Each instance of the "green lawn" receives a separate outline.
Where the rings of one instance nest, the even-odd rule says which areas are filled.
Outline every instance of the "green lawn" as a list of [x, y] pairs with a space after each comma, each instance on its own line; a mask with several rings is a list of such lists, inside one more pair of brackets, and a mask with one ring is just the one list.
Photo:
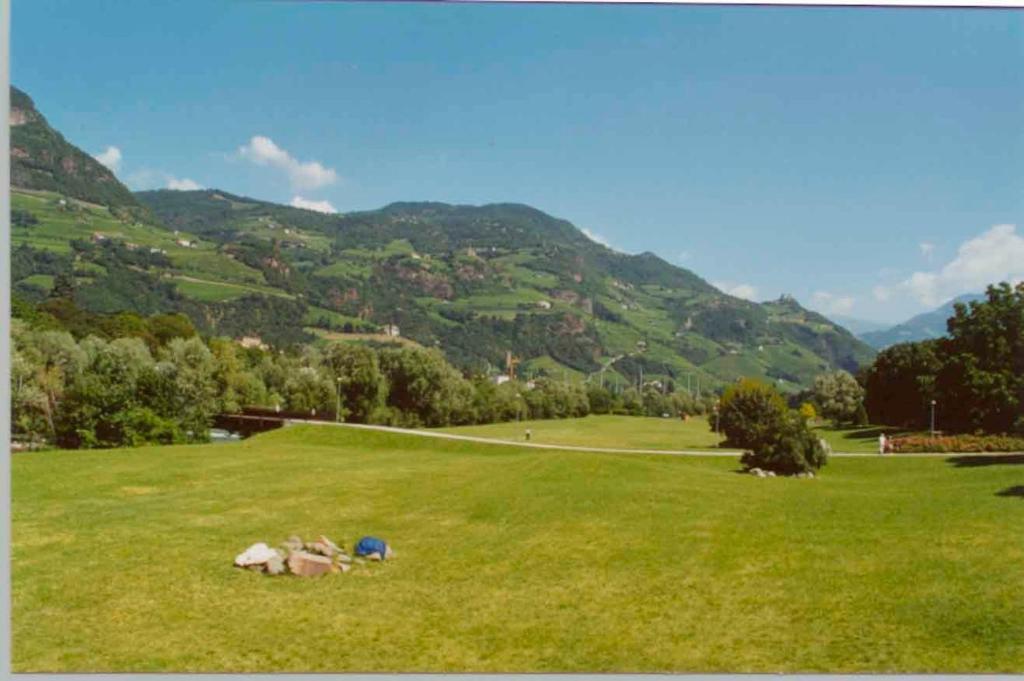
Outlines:
[[547, 444], [639, 449], [681, 450], [686, 449], [717, 449], [722, 439], [713, 433], [705, 417], [693, 417], [685, 422], [678, 418], [661, 418], [603, 415], [592, 415], [581, 419], [541, 420], [446, 428], [445, 432], [523, 442], [527, 428], [531, 430], [531, 442]]
[[839, 452], [862, 453], [872, 453], [877, 454], [879, 450], [879, 435], [884, 432], [888, 435], [902, 435], [908, 432], [902, 429], [883, 426], [863, 426], [851, 428], [839, 428], [826, 425], [813, 429], [828, 442], [834, 451]]
[[[590, 454], [467, 443], [313, 426], [293, 427], [234, 444], [90, 452], [44, 452], [12, 456], [12, 664], [15, 672], [608, 671], [1024, 672], [1024, 498], [1024, 459], [970, 459], [988, 465], [957, 465], [945, 459], [836, 459], [814, 481], [737, 475], [734, 459]], [[393, 542], [396, 560], [318, 579], [273, 578], [231, 568], [232, 558], [251, 542], [322, 533], [349, 545], [362, 534], [377, 534]]]
[[[531, 442], [550, 444], [620, 448], [677, 450], [694, 449], [718, 449], [723, 438], [716, 436], [705, 417], [691, 417], [686, 423], [677, 418], [655, 418], [622, 416], [593, 415], [580, 419], [526, 421], [440, 429], [447, 432], [523, 442], [526, 429], [531, 429]], [[903, 430], [888, 427], [868, 426], [853, 428], [835, 428], [829, 425], [815, 427], [815, 432], [827, 441], [835, 452], [856, 453], [878, 453], [878, 435], [883, 431], [889, 434], [906, 434]]]

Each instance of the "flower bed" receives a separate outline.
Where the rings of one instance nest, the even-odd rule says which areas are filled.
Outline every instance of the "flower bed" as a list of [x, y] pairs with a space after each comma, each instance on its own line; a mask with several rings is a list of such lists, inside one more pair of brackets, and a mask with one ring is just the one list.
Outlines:
[[952, 435], [948, 436], [910, 436], [891, 438], [891, 451], [895, 453], [958, 452], [1024, 452], [1024, 438], [1000, 435]]

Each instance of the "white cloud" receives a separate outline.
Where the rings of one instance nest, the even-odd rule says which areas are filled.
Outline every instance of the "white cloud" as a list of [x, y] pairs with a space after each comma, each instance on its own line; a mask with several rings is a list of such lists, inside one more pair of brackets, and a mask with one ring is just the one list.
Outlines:
[[122, 153], [118, 147], [114, 146], [108, 146], [106, 150], [101, 153], [94, 156], [97, 161], [113, 172], [117, 172], [122, 158]]
[[714, 287], [729, 295], [740, 298], [752, 301], [756, 301], [758, 293], [756, 287], [750, 284], [727, 282], [711, 282]]
[[938, 305], [958, 295], [981, 290], [990, 284], [1006, 280], [1012, 281], [1024, 277], [1024, 236], [1018, 235], [1013, 224], [1000, 224], [992, 227], [978, 236], [961, 244], [955, 258], [937, 270], [915, 272], [900, 285], [921, 303], [930, 306]]
[[856, 301], [854, 297], [850, 296], [834, 294], [824, 291], [815, 291], [812, 296], [812, 303], [818, 310], [828, 314], [846, 314], [851, 311]]
[[336, 208], [327, 200], [319, 201], [305, 199], [299, 196], [294, 196], [290, 203], [290, 206], [313, 211], [332, 214], [338, 212]]
[[936, 247], [934, 243], [928, 242], [920, 242], [919, 247], [921, 253], [926, 259], [930, 260], [934, 252]]
[[186, 178], [176, 178], [168, 175], [166, 188], [171, 190], [190, 191], [202, 189], [203, 187], [193, 180]]
[[248, 144], [237, 149], [240, 156], [258, 165], [275, 167], [285, 171], [294, 189], [310, 190], [333, 184], [338, 178], [335, 170], [324, 166], [316, 161], [300, 162], [266, 136], [256, 135], [251, 138]]
[[600, 244], [608, 248], [613, 248], [610, 243], [609, 240], [602, 235], [585, 228], [582, 228], [582, 231], [590, 240]]
[[881, 285], [877, 285], [872, 290], [872, 294], [876, 301], [882, 302], [886, 302], [892, 297], [892, 292], [890, 288]]

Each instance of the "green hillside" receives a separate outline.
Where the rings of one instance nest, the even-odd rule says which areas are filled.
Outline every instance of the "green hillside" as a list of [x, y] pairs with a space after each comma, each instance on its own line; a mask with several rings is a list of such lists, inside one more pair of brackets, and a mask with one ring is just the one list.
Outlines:
[[165, 191], [141, 192], [138, 198], [166, 223], [218, 242], [222, 250], [263, 271], [267, 280], [321, 308], [378, 325], [395, 324], [418, 343], [443, 347], [454, 361], [467, 368], [500, 367], [509, 348], [524, 360], [525, 368], [590, 376], [613, 359], [609, 381], [634, 381], [641, 373], [652, 379], [703, 381], [710, 386], [744, 375], [762, 377], [790, 390], [809, 383], [818, 372], [833, 367], [853, 369], [870, 358], [873, 352], [840, 327], [787, 298], [761, 305], [724, 295], [694, 273], [671, 265], [650, 253], [628, 256], [593, 242], [570, 223], [521, 204], [460, 206], [437, 203], [397, 203], [372, 211], [332, 216], [253, 200], [214, 190], [183, 192]]
[[62, 135], [51, 127], [28, 95], [14, 87], [10, 89], [11, 181], [13, 186], [31, 189], [56, 191], [78, 199], [108, 206], [126, 208], [138, 207], [138, 203], [132, 194], [110, 171], [91, 156], [66, 141]]
[[871, 358], [873, 351], [840, 327], [787, 298], [762, 305], [724, 295], [695, 273], [672, 265], [653, 254], [625, 255], [593, 242], [571, 223], [518, 203], [467, 206], [432, 203], [396, 203], [374, 211], [331, 215], [260, 201], [217, 190], [128, 192], [111, 173], [50, 128], [25, 94], [14, 90], [12, 230], [15, 293], [30, 301], [43, 299], [59, 281], [74, 284], [74, 302], [89, 311], [184, 312], [206, 334], [257, 335], [272, 345], [380, 333], [396, 325], [402, 337], [424, 346], [442, 348], [453, 363], [468, 371], [504, 371], [506, 352], [513, 352], [527, 376], [545, 374], [622, 386], [643, 378], [677, 386], [713, 388], [742, 376], [757, 376], [791, 392], [808, 385], [819, 372], [836, 367], [853, 370]]

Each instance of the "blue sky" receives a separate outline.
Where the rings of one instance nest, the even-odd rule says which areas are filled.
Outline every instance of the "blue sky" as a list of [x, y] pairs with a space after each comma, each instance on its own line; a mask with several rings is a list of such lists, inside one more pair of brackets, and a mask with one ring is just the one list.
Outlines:
[[764, 300], [786, 292], [822, 312], [894, 322], [997, 278], [1024, 278], [1024, 16], [1020, 11], [648, 6], [547, 6], [261, 2], [102, 2], [14, 0], [11, 77], [70, 140], [110, 164], [132, 188], [204, 186], [279, 202], [342, 211], [374, 208], [397, 200], [435, 200], [459, 203], [524, 202], [570, 221], [624, 252], [652, 251], [737, 294]]

